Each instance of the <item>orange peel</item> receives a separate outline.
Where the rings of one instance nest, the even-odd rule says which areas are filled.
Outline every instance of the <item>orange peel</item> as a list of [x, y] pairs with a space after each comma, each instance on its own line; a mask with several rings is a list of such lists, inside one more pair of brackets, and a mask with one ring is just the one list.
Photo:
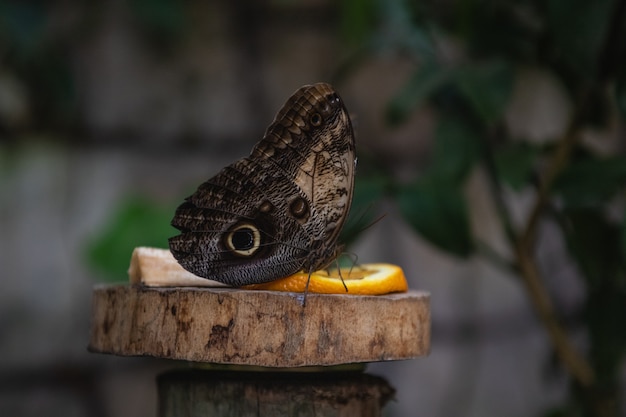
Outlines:
[[[332, 294], [367, 295], [381, 295], [396, 292], [408, 292], [408, 285], [403, 271], [399, 266], [382, 263], [372, 264], [365, 264], [349, 268], [334, 269], [329, 272], [322, 270], [311, 273], [308, 289], [309, 293]], [[247, 289], [293, 292], [304, 292], [310, 275], [305, 272], [299, 272], [290, 276], [266, 283], [248, 285], [241, 288]]]

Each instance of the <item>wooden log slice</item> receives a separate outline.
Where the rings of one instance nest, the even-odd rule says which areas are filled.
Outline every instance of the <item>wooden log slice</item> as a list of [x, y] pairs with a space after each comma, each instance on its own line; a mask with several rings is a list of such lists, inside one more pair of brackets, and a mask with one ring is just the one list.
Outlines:
[[151, 288], [137, 285], [96, 286], [93, 293], [92, 331], [89, 346], [90, 351], [128, 356], [142, 355], [200, 362], [278, 367], [324, 366], [351, 363], [408, 359], [427, 354], [430, 346], [430, 324], [429, 293], [415, 291], [378, 296], [362, 296], [339, 294], [308, 294], [303, 307], [302, 295], [287, 292], [257, 291], [228, 288], [173, 287]]

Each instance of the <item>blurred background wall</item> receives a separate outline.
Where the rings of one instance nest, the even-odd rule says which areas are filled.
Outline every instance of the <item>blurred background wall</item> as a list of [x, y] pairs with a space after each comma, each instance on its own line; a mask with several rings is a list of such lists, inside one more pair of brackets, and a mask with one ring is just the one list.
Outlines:
[[[374, 364], [368, 370], [388, 378], [397, 391], [397, 400], [386, 407], [386, 416], [617, 415], [625, 409], [626, 366], [624, 362], [626, 299], [624, 214], [626, 71], [622, 61], [624, 26], [613, 16], [623, 16], [623, 2], [529, 1], [364, 2], [345, 0], [179, 2], [172, 0], [24, 1], [0, 1], [0, 339], [0, 415], [156, 416], [155, 374], [171, 366], [161, 361], [106, 357], [87, 353], [91, 287], [98, 282], [124, 281], [131, 248], [141, 245], [166, 247], [174, 208], [201, 183], [225, 165], [248, 154], [287, 97], [302, 84], [332, 81], [352, 114], [357, 134], [359, 206], [387, 216], [361, 233], [350, 247], [362, 262], [390, 261], [404, 267], [411, 287], [432, 293], [433, 337], [430, 357], [407, 362]], [[580, 134], [571, 159], [591, 166], [569, 174], [551, 209], [558, 214], [572, 200], [584, 209], [586, 230], [607, 230], [576, 252], [555, 215], [541, 222], [533, 252], [556, 312], [576, 350], [590, 361], [601, 383], [592, 396], [609, 399], [608, 414], [595, 413], [575, 393], [586, 392], [563, 366], [519, 274], [520, 266], [505, 225], [521, 231], [536, 200], [537, 186], [555, 148], [571, 127]], [[609, 283], [595, 288], [586, 277], [590, 260], [615, 267], [598, 273]], [[589, 307], [604, 304], [612, 306], [600, 319], [606, 326], [593, 327]], [[484, 162], [485, 149], [494, 151], [497, 175]], [[591, 202], [575, 200], [582, 193], [592, 194]], [[437, 182], [446, 171], [453, 182]], [[493, 177], [503, 179], [494, 194]], [[595, 96], [583, 99], [586, 85]], [[611, 188], [599, 198], [593, 190]], [[604, 63], [607, 49], [615, 58]], [[577, 226], [569, 210], [564, 217]], [[594, 334], [608, 335], [600, 343]], [[608, 261], [601, 254], [617, 254]]]

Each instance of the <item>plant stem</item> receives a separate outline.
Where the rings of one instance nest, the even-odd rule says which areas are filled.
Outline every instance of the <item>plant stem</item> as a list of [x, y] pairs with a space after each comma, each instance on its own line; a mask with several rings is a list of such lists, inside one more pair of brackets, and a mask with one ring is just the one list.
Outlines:
[[[507, 237], [514, 249], [515, 255], [514, 269], [518, 270], [532, 303], [540, 319], [547, 331], [557, 356], [565, 368], [577, 382], [586, 387], [592, 385], [595, 378], [593, 370], [586, 360], [576, 350], [568, 338], [565, 330], [559, 321], [535, 260], [533, 254], [536, 230], [541, 215], [546, 207], [549, 197], [549, 192], [554, 180], [568, 161], [571, 148], [575, 143], [576, 136], [574, 133], [576, 129], [568, 128], [567, 133], [560, 142], [547, 169], [546, 175], [539, 188], [537, 198], [522, 234], [518, 235], [512, 224], [509, 212], [501, 192], [502, 188], [497, 175], [491, 149], [488, 145], [484, 147], [484, 160], [491, 190], [498, 213]], [[571, 120], [577, 120], [578, 116]]]
[[546, 208], [550, 196], [550, 192], [556, 178], [568, 164], [571, 153], [579, 138], [579, 131], [584, 122], [584, 116], [590, 105], [594, 94], [602, 91], [613, 75], [617, 66], [617, 58], [621, 47], [619, 34], [623, 31], [624, 19], [626, 15], [626, 1], [622, 0], [616, 3], [610, 24], [605, 36], [605, 41], [598, 58], [599, 65], [594, 78], [581, 95], [566, 131], [558, 143], [539, 186], [538, 195], [522, 234], [514, 243], [517, 259], [523, 280], [533, 303], [550, 336], [551, 340], [559, 359], [575, 380], [585, 387], [590, 387], [595, 382], [595, 375], [591, 366], [572, 346], [563, 328], [559, 322], [533, 255], [534, 244], [540, 218]]
[[555, 313], [554, 308], [544, 284], [535, 260], [530, 252], [525, 248], [520, 239], [515, 246], [517, 260], [523, 281], [536, 311], [547, 330], [557, 356], [565, 368], [579, 384], [585, 387], [589, 387], [594, 383], [595, 377], [593, 369], [584, 357], [580, 355], [572, 344]]
[[537, 197], [531, 211], [525, 227], [519, 238], [513, 242], [517, 260], [525, 286], [537, 312], [547, 330], [559, 360], [577, 382], [587, 388], [594, 383], [595, 377], [593, 369], [583, 356], [579, 354], [571, 343], [558, 319], [537, 265], [534, 256], [535, 239], [540, 218], [546, 208], [554, 181], [568, 163], [571, 152], [578, 139], [578, 126], [588, 102], [589, 95], [585, 94], [571, 120], [569, 127], [557, 146], [539, 186]]
[[626, 19], [626, 0], [619, 0], [615, 6], [602, 48], [598, 57], [598, 67], [595, 75], [579, 99], [567, 129], [558, 143], [540, 182], [536, 199], [522, 233], [518, 236], [512, 226], [509, 214], [502, 198], [500, 185], [493, 164], [493, 157], [488, 146], [484, 155], [491, 188], [504, 229], [515, 250], [516, 262], [522, 278], [535, 309], [547, 331], [558, 358], [574, 380], [584, 387], [590, 387], [594, 384], [596, 377], [593, 369], [587, 360], [579, 354], [569, 339], [565, 330], [558, 319], [534, 256], [535, 240], [540, 219], [548, 204], [552, 187], [557, 177], [567, 165], [572, 151], [579, 139], [579, 131], [584, 122], [584, 117], [595, 93], [601, 93], [616, 71], [622, 46], [620, 42]]
[[516, 264], [501, 255], [494, 249], [485, 242], [484, 242], [476, 238], [476, 248], [479, 255], [483, 256], [486, 260], [490, 261], [493, 265], [498, 267], [504, 271], [511, 274], [516, 275], [520, 274], [520, 270]]

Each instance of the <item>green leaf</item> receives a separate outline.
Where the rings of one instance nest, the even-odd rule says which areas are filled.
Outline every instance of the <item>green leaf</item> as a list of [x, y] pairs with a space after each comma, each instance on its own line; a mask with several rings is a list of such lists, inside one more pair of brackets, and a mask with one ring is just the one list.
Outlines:
[[589, 292], [585, 313], [590, 341], [590, 358], [597, 375], [598, 386], [618, 390], [620, 370], [626, 356], [626, 332], [624, 332], [624, 319], [626, 315], [626, 286], [615, 283], [607, 283], [602, 287]]
[[501, 62], [496, 62], [483, 65], [473, 66], [459, 69], [455, 74], [455, 80], [460, 90], [476, 113], [482, 120], [488, 124], [492, 124], [496, 122], [501, 118], [511, 93], [514, 79], [512, 69], [508, 64]]
[[443, 186], [434, 181], [430, 182], [426, 181], [409, 186], [401, 187], [395, 196], [400, 211], [407, 222], [423, 237], [434, 245], [447, 252], [460, 257], [467, 257], [473, 252], [474, 246], [470, 230], [468, 212], [465, 200], [461, 192], [457, 187]]
[[174, 213], [173, 209], [163, 207], [153, 202], [143, 199], [133, 198], [122, 203], [118, 209], [114, 212], [105, 228], [100, 235], [95, 237], [88, 245], [87, 257], [91, 266], [105, 274], [105, 278], [111, 281], [127, 281], [127, 271], [133, 249], [138, 246], [150, 246], [164, 248], [168, 248], [168, 238], [176, 234], [175, 229], [169, 225]]
[[546, 4], [546, 18], [545, 27], [547, 31], [545, 35], [548, 42], [543, 46], [551, 52], [553, 64], [563, 73], [570, 78], [569, 83], [573, 88], [580, 88], [575, 83], [588, 80], [590, 75], [595, 73], [601, 45], [605, 37], [614, 3], [614, 0], [597, 0], [592, 2], [585, 0], [548, 0]]
[[[544, 29], [538, 23], [541, 18], [529, 2], [518, 2], [471, 0], [466, 0], [457, 4], [452, 13], [455, 25], [452, 29], [462, 37], [472, 55], [485, 57], [490, 56], [506, 57], [518, 62], [537, 55], [537, 41]], [[534, 15], [532, 22], [528, 19], [528, 15]]]
[[426, 61], [413, 75], [408, 82], [391, 100], [386, 109], [386, 119], [389, 124], [394, 125], [402, 123], [414, 109], [425, 101], [440, 88], [450, 79], [450, 72], [440, 67], [438, 63], [430, 61]]
[[626, 353], [626, 334], [623, 330], [626, 313], [626, 259], [620, 244], [624, 227], [606, 216], [602, 209], [568, 209], [564, 211], [562, 224], [569, 252], [581, 271], [587, 285], [585, 313], [584, 317], [587, 325], [591, 348], [589, 355], [596, 373], [599, 386], [607, 387], [615, 383], [619, 374], [620, 365]]
[[562, 197], [567, 206], [584, 206], [602, 203], [616, 194], [626, 189], [626, 157], [617, 156], [608, 158], [589, 158], [571, 163], [555, 182], [553, 191]]
[[536, 148], [531, 146], [525, 142], [519, 142], [498, 150], [495, 154], [495, 165], [497, 174], [501, 180], [515, 190], [519, 191], [530, 182], [533, 171], [539, 152]]
[[478, 158], [481, 144], [480, 138], [477, 132], [461, 119], [453, 117], [443, 117], [439, 121], [435, 134], [433, 158], [433, 163], [432, 167], [429, 171], [429, 175], [436, 177], [441, 181], [453, 185], [458, 185], [464, 180]]
[[377, 10], [375, 1], [370, 0], [342, 0], [339, 2], [340, 10], [340, 27], [343, 37], [347, 42], [355, 44], [362, 42], [373, 32], [376, 14]]
[[581, 208], [563, 210], [563, 230], [570, 253], [577, 263], [585, 278], [590, 289], [599, 288], [609, 282], [624, 279], [625, 267], [625, 259], [622, 255], [621, 246], [622, 231], [620, 226], [608, 220], [601, 209]]

